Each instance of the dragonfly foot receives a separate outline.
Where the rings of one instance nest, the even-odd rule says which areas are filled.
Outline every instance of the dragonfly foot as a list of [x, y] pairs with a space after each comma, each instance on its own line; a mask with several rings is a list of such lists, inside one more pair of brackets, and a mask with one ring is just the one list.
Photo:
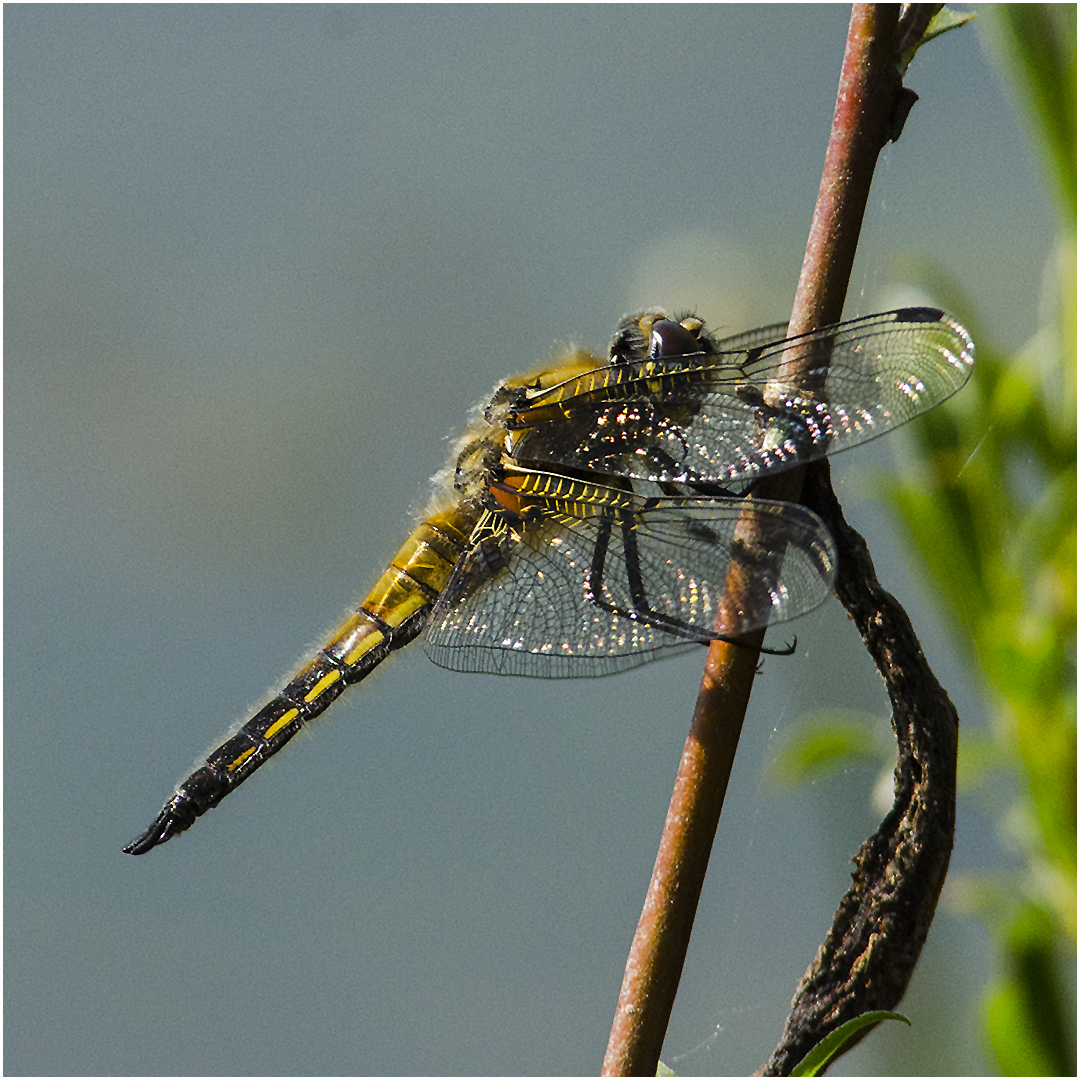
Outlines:
[[719, 640], [737, 647], [744, 648], [753, 648], [758, 652], [763, 654], [777, 656], [790, 656], [794, 654], [797, 644], [797, 637], [793, 636], [793, 640], [791, 644], [779, 649], [770, 648], [763, 645], [759, 646], [748, 645], [747, 643], [736, 638], [719, 635], [713, 640]]

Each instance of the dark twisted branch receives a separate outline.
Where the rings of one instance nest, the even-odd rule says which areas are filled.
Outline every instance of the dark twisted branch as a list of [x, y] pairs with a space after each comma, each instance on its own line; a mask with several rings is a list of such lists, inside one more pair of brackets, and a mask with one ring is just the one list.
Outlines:
[[834, 590], [860, 634], [886, 686], [893, 709], [892, 722], [898, 745], [893, 808], [856, 856], [852, 887], [842, 900], [831, 931], [799, 984], [780, 1044], [761, 1071], [765, 1075], [785, 1075], [829, 1032], [865, 1011], [893, 1009], [902, 998], [924, 945], [948, 868], [953, 840], [958, 721], [954, 706], [931, 671], [903, 607], [878, 582], [864, 539], [847, 524], [831, 487], [828, 464], [824, 462], [807, 470], [802, 501], [822, 517], [839, 547], [839, 572]]

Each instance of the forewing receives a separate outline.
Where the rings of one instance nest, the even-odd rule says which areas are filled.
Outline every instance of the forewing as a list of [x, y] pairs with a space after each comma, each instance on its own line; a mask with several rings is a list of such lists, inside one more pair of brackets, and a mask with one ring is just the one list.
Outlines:
[[773, 345], [785, 338], [788, 327], [788, 322], [772, 324], [746, 331], [720, 339], [715, 340], [714, 344], [717, 351], [725, 353], [739, 352]]
[[[432, 661], [450, 669], [548, 677], [591, 676], [616, 672], [720, 636], [732, 637], [809, 612], [828, 596], [835, 570], [835, 549], [824, 525], [812, 512], [792, 504], [709, 498], [652, 499], [647, 509], [580, 516], [546, 513], [515, 528], [483, 521], [436, 604], [424, 644]], [[737, 604], [723, 596], [733, 561], [751, 585]], [[754, 544], [735, 539], [737, 528], [757, 537]]]
[[[852, 447], [896, 428], [947, 399], [966, 382], [974, 361], [974, 345], [965, 327], [937, 309], [915, 308], [866, 317], [796, 338], [737, 351], [638, 361], [611, 368], [606, 378], [578, 379], [582, 392], [567, 384], [516, 413], [508, 426], [519, 432], [512, 455], [521, 462], [553, 463], [610, 474], [659, 481], [739, 483]], [[784, 373], [793, 362], [801, 372], [797, 383]], [[755, 330], [719, 344], [755, 340]]]

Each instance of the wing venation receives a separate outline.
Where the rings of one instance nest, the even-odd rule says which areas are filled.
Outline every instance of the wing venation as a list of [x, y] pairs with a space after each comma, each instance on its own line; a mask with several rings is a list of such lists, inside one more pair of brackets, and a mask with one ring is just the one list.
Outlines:
[[[835, 570], [835, 548], [823, 524], [812, 512], [796, 505], [732, 499], [679, 497], [644, 500], [637, 510], [571, 514], [545, 512], [512, 528], [495, 513], [482, 520], [435, 608], [424, 641], [429, 657], [439, 665], [457, 670], [554, 677], [607, 674], [635, 666], [662, 655], [789, 620], [818, 606], [829, 594]], [[744, 584], [740, 604], [725, 595], [725, 584], [739, 570]]]
[[[896, 428], [944, 401], [965, 384], [974, 363], [974, 344], [965, 328], [938, 309], [920, 308], [870, 316], [783, 341], [761, 344], [759, 331], [718, 342], [719, 349], [742, 344], [741, 349], [635, 361], [595, 371], [554, 388], [514, 414], [507, 426], [516, 433], [512, 456], [519, 462], [557, 465], [652, 481], [746, 483], [761, 475], [808, 462], [860, 444]], [[802, 371], [797, 382], [784, 373], [795, 368]]]

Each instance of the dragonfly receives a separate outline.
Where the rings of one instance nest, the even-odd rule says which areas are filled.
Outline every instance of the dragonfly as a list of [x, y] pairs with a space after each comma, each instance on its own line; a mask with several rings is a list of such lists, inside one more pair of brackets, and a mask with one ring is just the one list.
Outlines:
[[748, 633], [804, 615], [827, 599], [835, 576], [837, 552], [823, 521], [805, 507], [753, 497], [759, 479], [864, 443], [939, 405], [962, 387], [971, 373], [976, 351], [968, 330], [941, 309], [912, 306], [787, 337], [782, 323], [718, 340], [698, 317], [651, 310], [627, 316], [620, 323], [606, 355], [570, 348], [548, 364], [502, 384], [474, 419], [436, 483], [436, 498], [369, 594], [320, 651], [176, 788], [155, 821], [123, 851], [141, 855], [184, 831], [254, 773], [308, 723], [394, 651], [421, 635], [430, 660], [451, 670], [545, 677], [602, 676], [717, 640], [739, 642]]

